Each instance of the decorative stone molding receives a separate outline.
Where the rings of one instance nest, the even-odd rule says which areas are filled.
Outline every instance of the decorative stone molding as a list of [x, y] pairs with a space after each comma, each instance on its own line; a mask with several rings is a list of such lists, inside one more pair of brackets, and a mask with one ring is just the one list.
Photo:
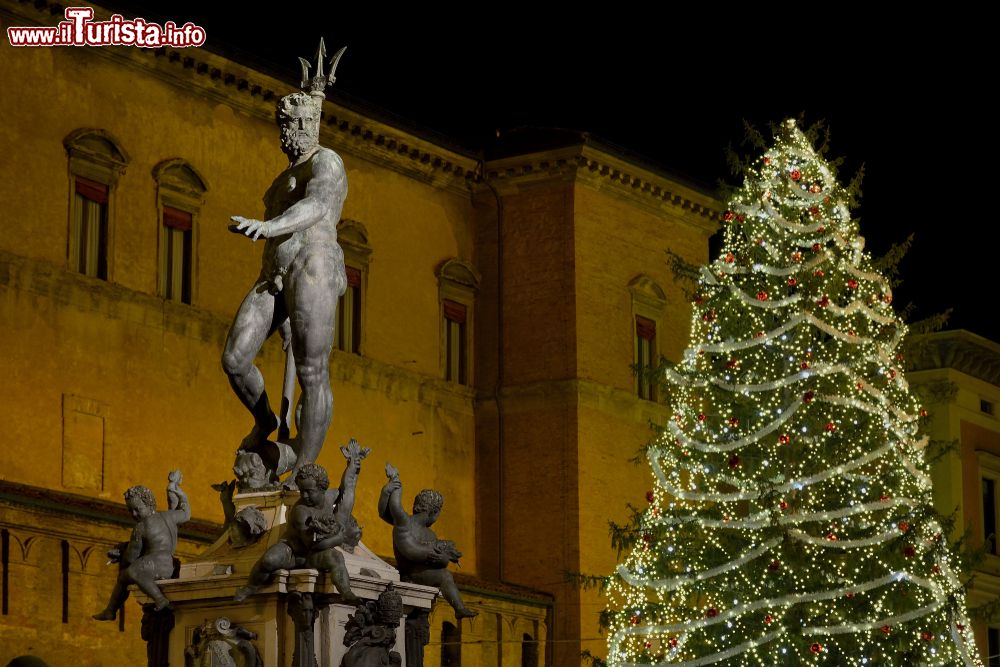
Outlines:
[[483, 177], [500, 190], [513, 190], [547, 181], [575, 181], [593, 189], [625, 198], [635, 205], [661, 213], [682, 214], [682, 220], [697, 227], [708, 234], [714, 233], [720, 220], [722, 203], [713, 197], [681, 182], [672, 177], [641, 166], [615, 153], [610, 149], [582, 135], [579, 143], [571, 146], [490, 161], [485, 164]]
[[906, 345], [907, 366], [909, 371], [917, 371], [950, 368], [1000, 387], [1000, 345], [994, 342], [965, 330], [954, 330], [914, 336], [908, 339]]

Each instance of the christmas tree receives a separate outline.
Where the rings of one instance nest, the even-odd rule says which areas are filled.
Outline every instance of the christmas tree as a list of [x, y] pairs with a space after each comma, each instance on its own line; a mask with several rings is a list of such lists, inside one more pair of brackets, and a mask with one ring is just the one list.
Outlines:
[[646, 451], [657, 485], [646, 497], [649, 506], [636, 514], [629, 555], [609, 581], [609, 664], [720, 665], [979, 665], [953, 549], [933, 509], [922, 425], [926, 416], [903, 377], [900, 347], [907, 328], [892, 309], [890, 282], [876, 270], [850, 213], [853, 193], [836, 183], [834, 171], [791, 120], [779, 127], [775, 145], [746, 169], [746, 181], [725, 212], [724, 246], [720, 257], [699, 272], [689, 346], [681, 362], [666, 372], [673, 417]]

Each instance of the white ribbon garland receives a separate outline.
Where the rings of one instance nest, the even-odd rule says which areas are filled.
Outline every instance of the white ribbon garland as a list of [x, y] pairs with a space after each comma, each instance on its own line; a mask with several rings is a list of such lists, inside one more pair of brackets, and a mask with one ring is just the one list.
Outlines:
[[789, 531], [790, 535], [801, 542], [823, 547], [828, 548], [844, 550], [852, 548], [869, 546], [885, 542], [895, 538], [899, 536], [899, 530], [891, 530], [868, 538], [852, 540], [830, 540], [826, 538], [816, 537], [797, 529], [793, 529]]
[[705, 580], [730, 571], [755, 559], [766, 553], [772, 548], [781, 543], [781, 537], [771, 540], [748, 552], [739, 558], [717, 567], [708, 569], [694, 575], [682, 575], [672, 579], [644, 580], [640, 579], [623, 565], [618, 566], [618, 573], [620, 577], [632, 585], [639, 587], [653, 587], [663, 591], [672, 591], [687, 584]]
[[846, 624], [838, 626], [815, 626], [802, 628], [803, 636], [822, 635], [831, 635], [853, 633], [868, 631], [885, 626], [901, 623], [928, 615], [944, 605], [944, 600], [938, 600], [933, 603], [906, 613], [888, 617], [878, 620], [865, 623], [853, 624]]
[[[775, 420], [768, 425], [752, 434], [740, 439], [717, 445], [694, 440], [687, 436], [674, 421], [668, 422], [667, 428], [677, 439], [682, 445], [704, 452], [727, 452], [755, 442], [761, 438], [774, 432], [783, 425], [792, 416], [802, 403], [802, 399], [797, 399]], [[656, 451], [650, 450], [647, 454], [651, 453], [655, 455]]]

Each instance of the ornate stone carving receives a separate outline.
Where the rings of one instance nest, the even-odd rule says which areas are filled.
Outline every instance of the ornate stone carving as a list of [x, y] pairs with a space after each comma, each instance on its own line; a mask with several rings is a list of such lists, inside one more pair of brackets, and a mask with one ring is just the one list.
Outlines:
[[191, 645], [185, 649], [185, 667], [263, 667], [264, 663], [256, 647], [251, 640], [257, 639], [256, 633], [232, 624], [229, 618], [219, 617], [213, 622], [206, 622], [194, 631]]

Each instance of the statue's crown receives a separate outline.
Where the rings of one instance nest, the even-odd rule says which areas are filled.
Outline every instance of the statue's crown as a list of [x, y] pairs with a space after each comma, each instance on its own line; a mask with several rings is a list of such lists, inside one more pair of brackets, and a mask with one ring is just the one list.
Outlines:
[[377, 621], [381, 624], [392, 626], [398, 625], [400, 618], [404, 615], [403, 602], [401, 596], [390, 583], [387, 588], [379, 597], [377, 603]]
[[321, 36], [316, 55], [316, 63], [314, 76], [309, 77], [311, 66], [307, 59], [299, 57], [302, 70], [302, 80], [300, 86], [302, 91], [320, 99], [325, 98], [326, 87], [332, 86], [336, 79], [335, 72], [340, 59], [346, 50], [346, 46], [336, 52], [329, 62], [329, 74], [324, 75], [324, 60], [326, 56], [325, 42]]

